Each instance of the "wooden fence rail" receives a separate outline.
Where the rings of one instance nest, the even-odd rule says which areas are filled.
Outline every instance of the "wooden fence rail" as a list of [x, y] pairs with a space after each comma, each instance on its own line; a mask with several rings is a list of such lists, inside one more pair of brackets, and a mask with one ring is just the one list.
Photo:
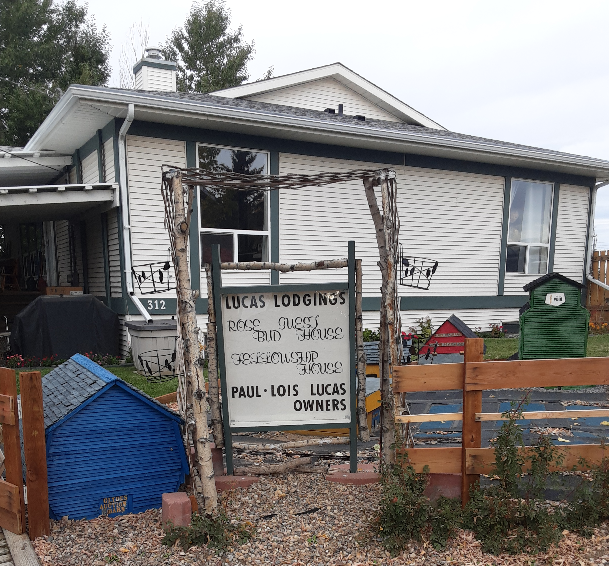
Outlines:
[[[462, 474], [461, 496], [463, 505], [468, 501], [470, 487], [478, 481], [480, 474], [490, 473], [494, 460], [494, 448], [481, 448], [481, 422], [505, 419], [498, 413], [482, 413], [482, 390], [536, 387], [609, 384], [609, 358], [591, 358], [486, 362], [482, 361], [483, 339], [465, 339], [464, 363], [453, 364], [393, 367], [394, 382], [393, 387], [394, 394], [424, 391], [463, 390], [463, 412], [419, 415], [403, 415], [397, 410], [396, 423], [462, 420], [462, 447], [422, 448], [407, 449], [408, 461], [418, 473], [428, 466], [430, 473]], [[564, 446], [559, 449], [565, 458], [559, 470], [588, 469], [609, 457], [609, 447], [602, 444]], [[609, 416], [609, 408], [573, 411], [532, 411], [523, 414], [523, 418], [534, 420], [539, 419]]]

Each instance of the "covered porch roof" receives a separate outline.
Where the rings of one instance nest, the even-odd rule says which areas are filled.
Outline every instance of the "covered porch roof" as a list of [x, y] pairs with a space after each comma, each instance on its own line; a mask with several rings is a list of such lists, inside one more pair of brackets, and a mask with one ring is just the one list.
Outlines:
[[54, 151], [26, 151], [22, 148], [14, 147], [0, 146], [0, 186], [23, 185], [33, 185], [52, 184], [65, 174], [66, 167], [72, 165], [72, 156], [59, 154]]
[[89, 184], [37, 185], [0, 187], [0, 223], [15, 222], [30, 222], [66, 219], [77, 216], [87, 212], [96, 210], [102, 212], [118, 205], [118, 183], [96, 183]]

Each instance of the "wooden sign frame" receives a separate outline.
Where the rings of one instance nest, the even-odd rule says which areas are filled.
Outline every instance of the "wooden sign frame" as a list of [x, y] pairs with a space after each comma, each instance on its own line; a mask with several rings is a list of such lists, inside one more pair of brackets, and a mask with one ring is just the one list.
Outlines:
[[[213, 296], [216, 318], [218, 368], [222, 394], [222, 410], [226, 456], [227, 475], [234, 474], [232, 438], [233, 432], [263, 432], [275, 430], [291, 430], [342, 429], [349, 428], [350, 452], [350, 473], [357, 472], [357, 419], [356, 410], [357, 372], [355, 340], [355, 241], [349, 241], [347, 266], [348, 272], [347, 281], [327, 283], [241, 286], [223, 286], [222, 282], [219, 245], [212, 246], [212, 267]], [[349, 299], [349, 347], [350, 423], [327, 423], [248, 427], [231, 427], [229, 415], [223, 324], [223, 315], [221, 305], [223, 295], [234, 294], [258, 293], [334, 291], [337, 290], [347, 290]]]

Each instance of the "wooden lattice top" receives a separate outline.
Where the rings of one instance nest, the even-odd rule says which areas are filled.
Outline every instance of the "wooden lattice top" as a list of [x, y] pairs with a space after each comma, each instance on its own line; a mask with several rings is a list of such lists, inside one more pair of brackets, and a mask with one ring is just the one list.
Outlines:
[[179, 169], [174, 167], [164, 166], [163, 181], [167, 182], [178, 172], [181, 172], [183, 185], [210, 186], [242, 190], [260, 190], [293, 189], [306, 187], [321, 186], [358, 179], [395, 177], [395, 172], [387, 169], [375, 170], [358, 169], [341, 172], [324, 172], [311, 175], [301, 174], [268, 175], [264, 174], [242, 174], [224, 171], [210, 172], [212, 171], [196, 168]]

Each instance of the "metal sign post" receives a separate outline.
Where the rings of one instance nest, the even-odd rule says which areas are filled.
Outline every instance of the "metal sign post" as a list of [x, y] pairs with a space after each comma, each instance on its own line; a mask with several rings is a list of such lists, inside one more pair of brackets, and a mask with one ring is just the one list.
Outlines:
[[260, 285], [252, 286], [222, 286], [219, 245], [212, 246], [212, 280], [217, 329], [217, 351], [221, 385], [227, 473], [233, 474], [232, 434], [239, 432], [258, 432], [274, 430], [329, 429], [350, 428], [350, 471], [355, 474], [357, 467], [355, 312], [355, 242], [348, 243], [348, 281], [314, 284]]

